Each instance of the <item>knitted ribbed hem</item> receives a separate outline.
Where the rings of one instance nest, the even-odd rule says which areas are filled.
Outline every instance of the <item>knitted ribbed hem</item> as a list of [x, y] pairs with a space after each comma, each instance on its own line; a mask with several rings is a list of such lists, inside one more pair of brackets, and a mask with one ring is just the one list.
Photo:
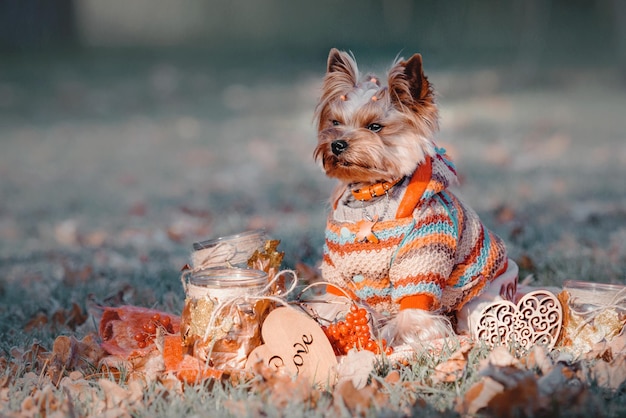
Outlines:
[[409, 309], [414, 309], [431, 310], [434, 302], [434, 298], [432, 295], [424, 294], [419, 294], [417, 295], [404, 297], [400, 302], [400, 310]]

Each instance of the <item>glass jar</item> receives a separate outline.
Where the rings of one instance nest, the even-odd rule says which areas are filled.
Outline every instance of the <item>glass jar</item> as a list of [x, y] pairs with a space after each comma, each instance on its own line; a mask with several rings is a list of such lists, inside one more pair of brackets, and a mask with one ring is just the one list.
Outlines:
[[269, 302], [263, 298], [268, 282], [266, 273], [260, 270], [231, 268], [213, 268], [190, 273], [185, 286], [186, 297], [181, 319], [181, 330], [182, 344], [190, 349], [193, 355], [215, 369], [243, 369], [248, 355], [253, 349], [261, 344], [261, 323], [269, 308]]
[[266, 240], [266, 235], [264, 230], [253, 230], [242, 233], [194, 243], [191, 258], [193, 269], [202, 269], [220, 267], [231, 267], [246, 268], [248, 261], [257, 250], [262, 250]]
[[609, 341], [620, 333], [622, 329], [626, 324], [626, 286], [569, 280], [564, 282], [563, 289], [567, 299], [567, 306], [564, 324], [564, 330], [566, 338], [574, 350], [580, 352], [586, 352], [592, 349], [594, 345], [602, 341]]

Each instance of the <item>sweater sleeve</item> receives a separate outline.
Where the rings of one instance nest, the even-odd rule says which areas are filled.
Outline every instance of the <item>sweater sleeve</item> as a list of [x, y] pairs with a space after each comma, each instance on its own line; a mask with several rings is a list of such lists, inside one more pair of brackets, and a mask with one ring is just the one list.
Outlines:
[[411, 309], [436, 310], [440, 307], [442, 292], [453, 269], [458, 239], [458, 233], [456, 223], [445, 206], [433, 201], [416, 219], [414, 224], [401, 243], [390, 268], [390, 278], [392, 285], [392, 298], [394, 302], [399, 304], [401, 309]]

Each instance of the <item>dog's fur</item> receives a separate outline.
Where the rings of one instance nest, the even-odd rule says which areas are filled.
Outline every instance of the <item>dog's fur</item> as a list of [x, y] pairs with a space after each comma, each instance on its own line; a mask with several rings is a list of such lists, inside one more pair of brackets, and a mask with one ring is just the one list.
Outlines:
[[[333, 48], [329, 55], [321, 97], [316, 109], [318, 140], [314, 155], [328, 176], [340, 181], [331, 198], [334, 209], [330, 219], [347, 220], [347, 213], [355, 216], [369, 208], [382, 218], [390, 216], [389, 206], [396, 210], [398, 203], [393, 197], [399, 197], [417, 168], [429, 158], [436, 158], [438, 150], [433, 139], [438, 129], [438, 112], [432, 87], [422, 70], [422, 57], [417, 53], [408, 60], [397, 59], [388, 73], [384, 84], [374, 75], [361, 78], [354, 56]], [[391, 317], [382, 333], [390, 343], [411, 343], [448, 336], [453, 333], [447, 316], [440, 315], [439, 304], [434, 304], [430, 309], [390, 309]], [[386, 201], [384, 196], [367, 203], [342, 198], [349, 194], [349, 190], [356, 190], [384, 181], [391, 181], [405, 178], [390, 191]], [[349, 288], [350, 283], [337, 283], [323, 267], [322, 271], [325, 279]], [[336, 273], [351, 278], [355, 271]], [[476, 289], [476, 294], [480, 293], [482, 287]]]
[[[357, 188], [360, 183], [368, 184], [412, 174], [417, 164], [424, 161], [425, 155], [432, 155], [434, 151], [433, 137], [438, 128], [438, 111], [434, 101], [434, 91], [423, 73], [421, 55], [416, 54], [408, 61], [398, 61], [388, 73], [387, 87], [382, 87], [378, 78], [371, 75], [365, 83], [359, 83], [359, 72], [353, 57], [333, 48], [328, 59], [328, 69], [320, 101], [317, 106], [316, 115], [319, 142], [314, 154], [316, 159], [321, 161], [327, 175], [340, 180], [343, 186], [350, 184]], [[331, 143], [339, 138], [349, 139], [349, 150], [337, 156], [331, 152]], [[375, 122], [385, 128], [377, 133], [366, 128]], [[335, 120], [341, 125], [333, 125]]]

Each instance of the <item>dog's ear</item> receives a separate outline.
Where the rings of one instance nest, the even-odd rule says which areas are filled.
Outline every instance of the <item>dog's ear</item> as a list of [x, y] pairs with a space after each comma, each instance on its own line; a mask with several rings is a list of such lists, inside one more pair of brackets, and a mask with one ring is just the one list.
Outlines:
[[343, 51], [339, 51], [337, 48], [332, 48], [329, 53], [327, 64], [327, 72], [330, 73], [339, 72], [344, 73], [352, 79], [356, 82], [358, 78], [358, 71], [356, 63], [353, 57], [349, 54]]
[[327, 112], [330, 103], [338, 99], [345, 100], [348, 93], [355, 88], [358, 81], [359, 74], [357, 65], [354, 59], [350, 54], [333, 48], [330, 51], [327, 64], [327, 72], [323, 81], [322, 93], [315, 112], [315, 118], [318, 122], [318, 130], [320, 130], [324, 119], [323, 115]]
[[389, 71], [388, 82], [392, 101], [397, 101], [405, 105], [411, 106], [417, 104], [434, 104], [434, 96], [433, 89], [423, 71], [422, 58], [420, 54], [414, 54], [409, 60], [397, 62], [393, 68]]
[[332, 48], [329, 53], [327, 64], [327, 77], [335, 77], [335, 82], [344, 82], [347, 86], [345, 87], [353, 88], [357, 84], [359, 75], [357, 65], [353, 57], [347, 53], [334, 48]]

